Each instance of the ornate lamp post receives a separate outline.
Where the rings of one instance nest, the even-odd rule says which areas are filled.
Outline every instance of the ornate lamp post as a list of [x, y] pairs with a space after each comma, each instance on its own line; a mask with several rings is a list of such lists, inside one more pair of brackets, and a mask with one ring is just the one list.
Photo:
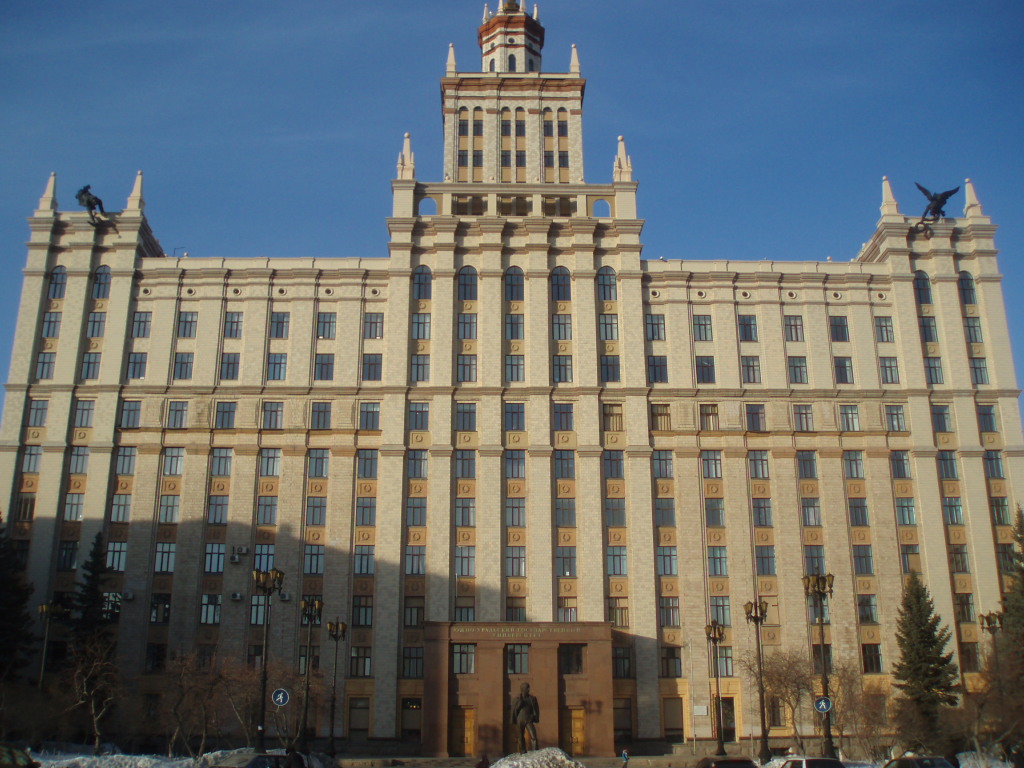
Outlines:
[[328, 753], [332, 758], [336, 755], [335, 725], [338, 659], [339, 641], [346, 639], [347, 625], [337, 617], [334, 622], [328, 622], [327, 627], [328, 635], [335, 645], [332, 689], [330, 707], [330, 735]]
[[266, 752], [265, 737], [265, 729], [268, 675], [269, 633], [271, 618], [272, 597], [274, 593], [281, 591], [285, 573], [275, 568], [269, 571], [252, 570], [253, 587], [264, 596], [263, 646], [260, 685], [259, 719], [257, 727], [256, 742], [256, 751], [262, 754]]
[[713, 671], [715, 682], [716, 705], [713, 717], [715, 721], [716, 745], [716, 755], [721, 756], [727, 754], [724, 744], [723, 723], [723, 708], [720, 687], [719, 662], [718, 646], [724, 638], [724, 627], [714, 619], [705, 628], [706, 636], [712, 648]]
[[761, 736], [760, 743], [759, 758], [762, 764], [766, 764], [772, 757], [768, 741], [768, 733], [766, 715], [761, 628], [767, 616], [768, 602], [760, 598], [756, 603], [752, 601], [747, 602], [744, 607], [747, 621], [755, 625], [756, 648], [758, 669], [758, 686]]
[[307, 641], [304, 676], [304, 691], [303, 708], [300, 727], [299, 752], [308, 753], [308, 738], [307, 734], [308, 722], [310, 676], [312, 664], [312, 638], [313, 626], [321, 621], [323, 601], [318, 599], [311, 601], [304, 599], [301, 602], [302, 619], [307, 623]]
[[67, 612], [66, 608], [51, 601], [38, 605], [39, 614], [44, 624], [44, 633], [38, 681], [38, 689], [42, 689], [44, 681], [47, 658], [49, 633], [52, 619], [64, 616]]
[[[822, 696], [829, 697], [829, 689], [828, 666], [825, 651], [824, 608], [824, 600], [833, 594], [833, 587], [834, 577], [832, 573], [825, 574], [805, 575], [802, 580], [804, 585], [805, 595], [814, 599], [820, 631], [820, 656], [822, 671], [821, 677], [822, 687]], [[823, 756], [827, 758], [836, 759], [837, 755], [832, 737], [831, 724], [831, 709], [823, 715]]]

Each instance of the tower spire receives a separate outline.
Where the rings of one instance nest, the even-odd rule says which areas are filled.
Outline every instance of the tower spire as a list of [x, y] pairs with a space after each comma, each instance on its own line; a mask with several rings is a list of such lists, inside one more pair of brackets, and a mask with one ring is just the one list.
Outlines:
[[965, 180], [965, 199], [964, 216], [967, 218], [980, 218], [984, 217], [983, 209], [978, 198], [972, 181], [969, 178]]
[[404, 134], [403, 148], [398, 157], [397, 174], [397, 179], [415, 179], [415, 168], [414, 155], [411, 149], [411, 143], [410, 132]]
[[143, 172], [139, 169], [132, 190], [127, 200], [126, 211], [137, 211], [141, 213], [145, 207], [145, 201], [143, 195]]
[[56, 189], [56, 173], [52, 171], [49, 177], [43, 194], [40, 199], [38, 207], [36, 211], [36, 215], [46, 214], [57, 210]]
[[900, 216], [898, 204], [893, 194], [892, 188], [887, 176], [883, 176], [882, 183], [882, 194], [883, 198], [880, 210], [882, 216]]
[[449, 46], [446, 67], [446, 76], [455, 76], [457, 69], [455, 53], [454, 48], [454, 44], [450, 42]]
[[496, 13], [491, 14], [487, 5], [484, 10], [484, 20], [478, 30], [478, 40], [482, 54], [482, 71], [503, 74], [541, 72], [541, 52], [544, 42], [544, 27], [538, 22], [539, 10], [535, 7], [531, 18], [520, 0], [499, 0]]
[[633, 180], [631, 160], [626, 151], [624, 138], [621, 134], [618, 138], [618, 147], [613, 169], [613, 181], [618, 182], [628, 182]]

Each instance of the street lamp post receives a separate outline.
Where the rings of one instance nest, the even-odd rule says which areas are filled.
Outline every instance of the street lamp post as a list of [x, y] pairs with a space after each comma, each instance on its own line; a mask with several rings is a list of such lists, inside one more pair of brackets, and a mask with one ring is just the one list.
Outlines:
[[62, 616], [66, 614], [66, 609], [62, 606], [51, 601], [39, 605], [38, 610], [44, 624], [44, 633], [38, 681], [37, 687], [41, 690], [43, 686], [47, 661], [48, 643], [51, 622], [53, 618]]
[[[834, 574], [826, 574], [804, 575], [803, 580], [805, 595], [814, 599], [816, 608], [820, 632], [820, 650], [822, 693], [822, 697], [829, 697], [829, 689], [828, 666], [825, 650], [824, 607], [825, 598], [833, 595]], [[823, 714], [823, 756], [835, 760], [837, 756], [833, 741], [831, 727], [831, 708]]]
[[253, 587], [264, 596], [263, 642], [260, 687], [259, 720], [257, 727], [256, 742], [256, 751], [261, 754], [266, 753], [265, 731], [268, 672], [269, 638], [269, 630], [271, 619], [272, 596], [276, 592], [281, 592], [285, 573], [275, 568], [268, 571], [252, 570]]
[[337, 617], [334, 622], [328, 622], [327, 627], [329, 637], [335, 643], [332, 690], [330, 706], [330, 735], [328, 753], [332, 758], [336, 755], [335, 723], [336, 705], [338, 658], [339, 641], [346, 639], [347, 625]]
[[744, 605], [747, 622], [755, 624], [756, 651], [757, 655], [759, 703], [761, 736], [760, 743], [759, 758], [762, 764], [766, 764], [772, 757], [769, 745], [766, 715], [761, 628], [767, 616], [768, 602], [760, 598], [757, 602], [749, 601]]
[[712, 647], [713, 672], [715, 680], [715, 694], [717, 701], [712, 719], [717, 721], [715, 729], [716, 737], [716, 756], [722, 756], [727, 754], [724, 744], [723, 723], [723, 709], [720, 685], [719, 662], [718, 646], [724, 638], [724, 628], [718, 621], [713, 619], [705, 628], [707, 638]]
[[299, 748], [300, 753], [308, 753], [308, 720], [310, 675], [312, 664], [312, 634], [314, 625], [320, 622], [322, 614], [323, 601], [319, 599], [309, 601], [304, 598], [301, 602], [302, 619], [307, 623], [307, 643], [304, 676], [304, 691], [303, 708], [300, 727]]

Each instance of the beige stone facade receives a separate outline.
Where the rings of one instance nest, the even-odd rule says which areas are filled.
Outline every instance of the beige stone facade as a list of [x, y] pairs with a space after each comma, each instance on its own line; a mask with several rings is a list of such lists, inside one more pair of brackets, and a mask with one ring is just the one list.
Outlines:
[[[757, 731], [756, 690], [739, 670], [754, 641], [742, 605], [758, 596], [769, 602], [765, 646], [808, 649], [817, 642], [800, 579], [819, 566], [836, 575], [826, 640], [835, 659], [850, 660], [882, 691], [897, 655], [893, 629], [906, 570], [921, 570], [968, 671], [979, 656], [978, 614], [998, 609], [1002, 583], [998, 553], [1011, 545], [1009, 521], [1024, 445], [992, 224], [968, 185], [965, 215], [921, 226], [900, 214], [886, 181], [878, 227], [852, 262], [643, 261], [632, 169], [620, 138], [610, 184], [582, 180], [582, 79], [574, 50], [569, 74], [541, 73], [536, 21], [507, 2], [484, 22], [480, 36], [531, 32], [533, 70], [484, 51], [484, 72], [458, 73], [452, 52], [443, 84], [445, 180], [419, 182], [408, 136], [399, 159], [387, 259], [195, 259], [166, 257], [145, 221], [141, 173], [123, 211], [94, 226], [86, 214], [58, 211], [53, 177], [34, 215], [0, 441], [0, 494], [39, 601], [69, 591], [97, 531], [106, 534], [123, 667], [154, 692], [166, 654], [198, 650], [202, 657], [257, 658], [262, 651], [262, 612], [253, 602], [250, 569], [275, 566], [285, 572], [285, 594], [275, 599], [270, 654], [300, 664], [299, 598], [315, 594], [351, 627], [339, 670], [344, 697], [337, 731], [353, 739], [421, 737], [420, 706], [449, 706], [447, 689], [423, 690], [424, 634], [468, 622], [612, 623], [612, 682], [601, 695], [619, 739], [708, 738], [711, 678], [704, 626], [714, 617], [728, 625], [722, 647], [722, 687], [741, 737]], [[595, 733], [563, 700], [555, 721]], [[331, 640], [317, 627], [313, 641], [331, 675]], [[529, 677], [529, 651], [517, 650], [515, 675]], [[326, 710], [312, 714], [318, 734], [327, 732]], [[469, 742], [449, 729], [447, 752]]]

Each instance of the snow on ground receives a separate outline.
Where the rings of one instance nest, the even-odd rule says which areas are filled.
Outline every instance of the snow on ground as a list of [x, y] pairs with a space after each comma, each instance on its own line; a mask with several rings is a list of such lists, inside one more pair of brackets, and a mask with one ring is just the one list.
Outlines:
[[561, 750], [557, 748], [546, 748], [539, 750], [531, 751], [524, 754], [511, 754], [493, 763], [491, 768], [583, 768], [582, 764], [574, 760]]

